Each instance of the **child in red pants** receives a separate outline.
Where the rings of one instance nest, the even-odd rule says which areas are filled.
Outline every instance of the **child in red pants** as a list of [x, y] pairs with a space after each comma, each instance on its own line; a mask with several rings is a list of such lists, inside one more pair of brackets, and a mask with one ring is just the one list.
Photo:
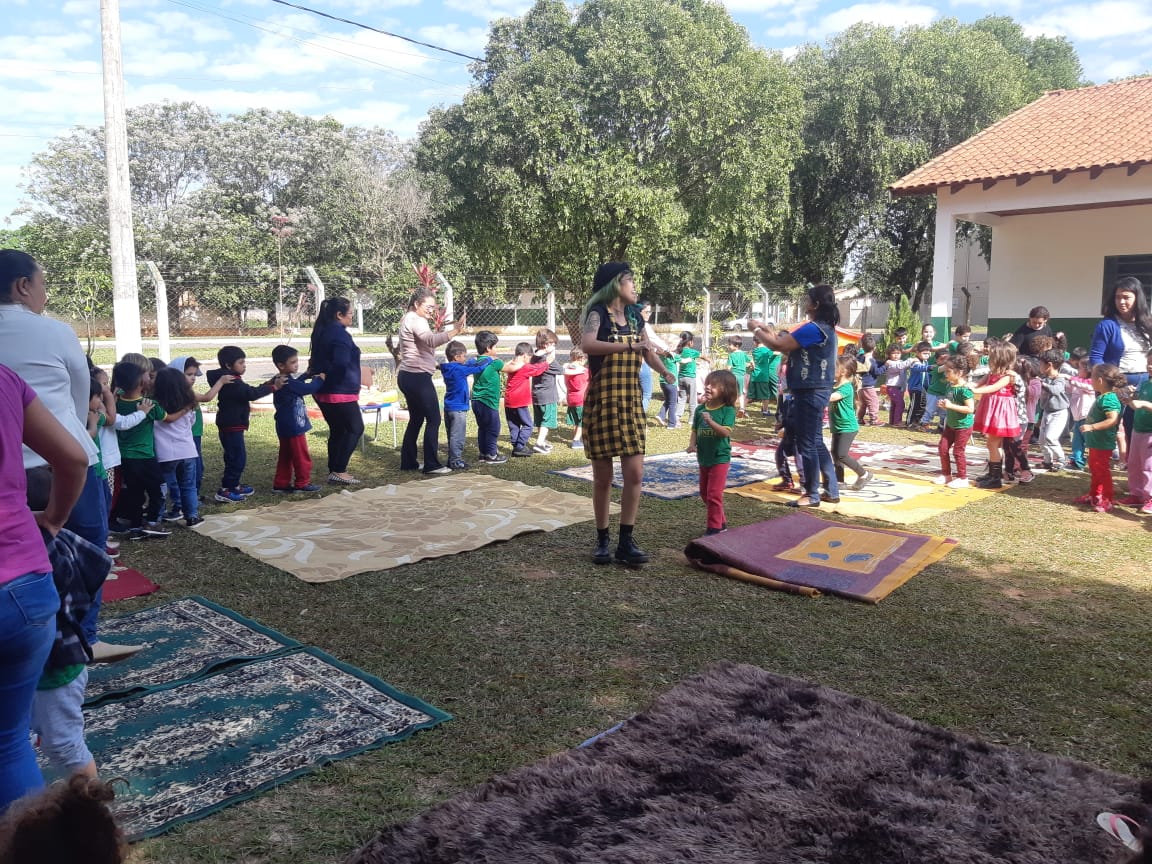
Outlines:
[[1101, 363], [1094, 366], [1091, 372], [1091, 381], [1098, 398], [1081, 426], [1088, 454], [1088, 466], [1090, 474], [1090, 490], [1088, 494], [1076, 499], [1076, 503], [1089, 505], [1097, 512], [1107, 512], [1113, 508], [1113, 489], [1110, 460], [1112, 451], [1116, 447], [1118, 430], [1123, 407], [1115, 390], [1127, 386], [1127, 379], [1115, 365]]
[[727, 370], [720, 370], [709, 373], [704, 384], [704, 403], [697, 406], [694, 413], [687, 452], [697, 454], [701, 498], [705, 501], [707, 515], [706, 534], [713, 535], [727, 529], [723, 501], [731, 455], [730, 436], [736, 420], [736, 404], [739, 397], [738, 383], [733, 373]]

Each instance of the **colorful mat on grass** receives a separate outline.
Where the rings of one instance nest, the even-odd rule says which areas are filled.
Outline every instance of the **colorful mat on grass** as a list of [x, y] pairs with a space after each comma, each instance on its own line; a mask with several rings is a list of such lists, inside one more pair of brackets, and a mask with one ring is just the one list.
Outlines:
[[118, 785], [114, 810], [127, 836], [134, 840], [156, 835], [181, 823], [198, 819], [327, 764], [404, 738], [450, 719], [449, 715], [315, 649], [305, 648], [230, 668], [174, 688], [90, 708], [85, 712], [86, 738], [103, 776], [125, 779], [128, 789]]
[[159, 586], [137, 570], [119, 565], [114, 565], [103, 586], [102, 593], [102, 602], [111, 602], [150, 594], [158, 590]]
[[202, 677], [223, 666], [300, 647], [300, 643], [201, 597], [187, 597], [144, 610], [117, 617], [102, 618], [100, 628], [101, 636], [111, 642], [144, 645], [144, 649], [126, 660], [113, 664], [96, 664], [90, 667], [85, 703], [91, 705], [127, 695], [168, 689], [185, 681]]
[[[645, 456], [642, 494], [665, 499], [679, 499], [699, 495], [699, 469], [696, 455], [687, 453]], [[736, 458], [730, 464], [727, 484], [729, 488], [771, 479], [778, 475], [773, 464]], [[549, 472], [562, 476], [589, 482], [593, 480], [592, 465], [581, 466]], [[619, 488], [623, 486], [621, 470], [618, 461], [614, 461], [615, 475], [613, 485]]]
[[[941, 466], [936, 443], [926, 443], [914, 442], [901, 445], [857, 440], [853, 444], [850, 452], [870, 470], [886, 470], [921, 477], [932, 477], [940, 474]], [[779, 440], [772, 437], [743, 442], [732, 442], [733, 454], [754, 461], [774, 464], [776, 448]], [[976, 477], [987, 469], [987, 449], [982, 445], [970, 443], [965, 452], [969, 477]], [[795, 471], [795, 460], [790, 457], [790, 464]]]
[[685, 548], [685, 556], [697, 568], [776, 589], [815, 596], [825, 592], [875, 604], [931, 564], [941, 559], [956, 546], [955, 540], [894, 530], [865, 528], [825, 520], [800, 511], [781, 518], [759, 522], [695, 540]]
[[[820, 511], [905, 525], [912, 524], [943, 514], [988, 497], [1002, 490], [986, 490], [973, 487], [965, 489], [954, 489], [933, 484], [930, 480], [918, 478], [883, 470], [861, 491], [852, 491], [847, 484], [840, 484], [840, 503], [822, 502]], [[798, 500], [796, 493], [775, 491], [772, 483], [759, 483], [727, 490], [726, 492], [770, 503], [789, 503]], [[850, 471], [848, 477], [854, 479]]]
[[313, 499], [210, 516], [193, 530], [312, 583], [336, 581], [358, 573], [383, 570], [417, 561], [469, 551], [528, 532], [549, 531], [592, 519], [591, 504], [585, 497], [476, 474], [429, 478]]

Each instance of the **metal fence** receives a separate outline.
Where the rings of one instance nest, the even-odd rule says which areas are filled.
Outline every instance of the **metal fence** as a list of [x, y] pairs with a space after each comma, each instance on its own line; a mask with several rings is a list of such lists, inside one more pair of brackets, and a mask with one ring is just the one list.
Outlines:
[[[166, 357], [169, 340], [196, 340], [222, 344], [230, 340], [307, 337], [324, 296], [346, 296], [354, 301], [356, 327], [364, 334], [394, 334], [407, 297], [416, 282], [415, 276], [400, 274], [389, 284], [348, 268], [255, 266], [215, 267], [208, 274], [168, 274], [151, 262], [138, 263], [138, 291], [142, 338]], [[469, 327], [528, 334], [545, 326], [564, 336], [577, 327], [579, 308], [558, 295], [542, 278], [474, 275], [453, 284], [438, 276], [439, 297], [448, 321], [466, 310]], [[728, 285], [685, 289], [675, 302], [654, 305], [650, 324], [663, 333], [689, 329], [699, 333], [705, 348], [721, 333], [746, 331], [749, 318], [792, 321], [800, 316], [795, 304], [758, 284]], [[72, 325], [83, 342], [94, 344], [115, 338], [111, 280], [106, 270], [79, 262], [54, 268], [49, 272], [50, 314]]]

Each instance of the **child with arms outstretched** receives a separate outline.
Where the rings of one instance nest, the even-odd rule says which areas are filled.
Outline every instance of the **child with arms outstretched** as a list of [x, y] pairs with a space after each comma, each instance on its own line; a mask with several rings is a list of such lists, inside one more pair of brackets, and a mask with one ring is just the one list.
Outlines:
[[727, 370], [718, 370], [709, 374], [704, 385], [704, 403], [697, 406], [693, 415], [687, 452], [697, 454], [701, 498], [706, 506], [707, 517], [706, 534], [711, 536], [727, 529], [723, 500], [731, 456], [730, 436], [736, 420], [737, 384], [734, 374]]
[[1003, 466], [1002, 443], [1004, 438], [1015, 438], [1020, 432], [1019, 412], [1017, 405], [1017, 385], [1013, 367], [1016, 357], [1016, 347], [1010, 342], [998, 340], [988, 348], [989, 371], [984, 384], [973, 389], [974, 394], [982, 397], [978, 406], [973, 426], [976, 431], [986, 434], [988, 454], [988, 476], [976, 482], [979, 488], [998, 489], [1003, 487]]

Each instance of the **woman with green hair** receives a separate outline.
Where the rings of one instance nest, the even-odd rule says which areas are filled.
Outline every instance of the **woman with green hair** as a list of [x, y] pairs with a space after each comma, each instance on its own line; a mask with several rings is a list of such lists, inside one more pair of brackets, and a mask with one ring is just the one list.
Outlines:
[[[609, 262], [599, 266], [593, 279], [593, 294], [584, 308], [581, 346], [589, 359], [590, 380], [585, 401], [583, 423], [585, 450], [593, 465], [594, 490], [593, 499], [598, 544], [592, 560], [597, 564], [609, 564], [613, 560], [635, 568], [649, 562], [649, 556], [637, 545], [633, 536], [642, 482], [646, 424], [638, 372], [643, 362], [671, 383], [676, 381], [658, 357], [637, 306], [637, 293], [630, 265], [626, 262]], [[623, 480], [618, 544], [614, 554], [610, 551], [609, 514], [614, 458], [619, 458]]]

